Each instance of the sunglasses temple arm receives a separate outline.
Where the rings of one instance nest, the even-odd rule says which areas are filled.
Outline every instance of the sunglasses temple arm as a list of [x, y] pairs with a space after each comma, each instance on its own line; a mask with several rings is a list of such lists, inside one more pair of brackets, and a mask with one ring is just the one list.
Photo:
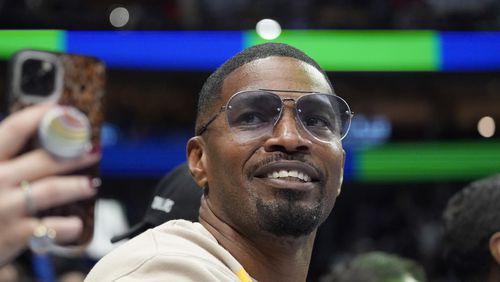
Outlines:
[[221, 112], [220, 111], [214, 115], [210, 120], [197, 131], [196, 136], [200, 136], [201, 135], [206, 131], [208, 127], [217, 117]]

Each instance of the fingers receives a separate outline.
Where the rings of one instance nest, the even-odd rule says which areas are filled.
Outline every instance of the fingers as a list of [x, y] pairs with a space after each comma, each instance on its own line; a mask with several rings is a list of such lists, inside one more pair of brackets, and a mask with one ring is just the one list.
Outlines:
[[41, 220], [33, 218], [24, 218], [15, 222], [5, 225], [0, 235], [0, 266], [2, 266], [26, 248], [29, 241], [33, 235], [36, 228], [40, 226], [41, 224], [55, 231], [55, 243], [62, 244], [75, 240], [79, 236], [82, 231], [83, 225], [80, 219], [76, 217], [48, 217]]
[[[85, 176], [62, 176], [58, 177], [48, 177], [34, 182], [30, 184], [30, 194], [32, 207], [36, 212], [67, 203], [92, 197], [97, 193], [97, 185], [99, 184]], [[26, 192], [19, 188], [15, 188], [3, 192], [0, 196], [0, 222], [4, 222], [15, 221], [20, 217], [28, 215]]]
[[[25, 249], [35, 229], [40, 230], [41, 223], [51, 230], [56, 230], [55, 243], [62, 243], [73, 241], [80, 235], [83, 225], [80, 219], [76, 217], [55, 217], [45, 218], [41, 220], [30, 216], [28, 209], [33, 212], [92, 197], [96, 194], [96, 184], [85, 176], [52, 176], [70, 173], [97, 163], [100, 159], [100, 153], [87, 153], [77, 159], [63, 160], [55, 158], [47, 152], [41, 149], [36, 149], [18, 156], [19, 152], [30, 138], [35, 135], [40, 121], [48, 110], [52, 107], [54, 103], [45, 103], [33, 106], [8, 116], [0, 125], [0, 263], [0, 267], [16, 256]], [[30, 181], [32, 183], [22, 189], [18, 185], [24, 180]]]
[[51, 175], [64, 174], [69, 173], [78, 169], [87, 167], [98, 162], [100, 160], [101, 156], [99, 152], [93, 153], [87, 153], [77, 159], [61, 160], [55, 158], [43, 149], [37, 149], [7, 162], [0, 163], [0, 187], [11, 187], [16, 186], [23, 180], [30, 181]]
[[42, 103], [28, 108], [12, 114], [5, 119], [0, 125], [0, 160], [6, 160], [14, 156], [24, 145], [29, 138], [34, 135], [39, 123], [43, 116], [53, 105], [53, 103]]
[[42, 220], [43, 225], [44, 225], [48, 228], [55, 230], [56, 232], [55, 242], [58, 244], [62, 244], [74, 241], [76, 240], [83, 230], [83, 224], [80, 218], [76, 217], [47, 217]]
[[14, 265], [12, 264], [8, 264], [4, 266], [0, 266], [0, 281], [4, 282], [13, 281], [20, 281], [20, 279], [18, 271]]
[[0, 232], [0, 265], [4, 264], [17, 255], [25, 249], [28, 241], [33, 234], [34, 228], [39, 224], [39, 220], [31, 218], [24, 218], [4, 225], [2, 232]]
[[32, 188], [33, 200], [37, 210], [44, 210], [51, 207], [58, 206], [62, 204], [88, 198], [94, 196], [97, 191], [92, 180], [87, 177], [51, 177], [34, 183]]

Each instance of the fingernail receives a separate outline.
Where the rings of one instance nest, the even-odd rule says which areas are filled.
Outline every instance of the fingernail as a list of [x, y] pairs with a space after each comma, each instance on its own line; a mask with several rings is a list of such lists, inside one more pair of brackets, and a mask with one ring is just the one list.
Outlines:
[[85, 152], [87, 153], [91, 153], [93, 148], [92, 144], [90, 143], [88, 143], [85, 147]]
[[91, 178], [89, 179], [89, 183], [92, 188], [97, 188], [101, 186], [102, 185], [102, 181], [101, 178], [97, 177], [93, 178]]
[[86, 152], [90, 154], [97, 154], [101, 152], [101, 150], [100, 146], [96, 144], [97, 145], [94, 145], [90, 143], [86, 146]]

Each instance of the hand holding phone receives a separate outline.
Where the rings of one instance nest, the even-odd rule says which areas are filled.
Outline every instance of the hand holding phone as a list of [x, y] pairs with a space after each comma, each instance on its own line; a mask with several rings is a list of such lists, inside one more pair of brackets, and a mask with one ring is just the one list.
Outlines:
[[[39, 231], [44, 229], [48, 231], [46, 235], [52, 236], [57, 246], [72, 244], [80, 239], [82, 228], [82, 221], [78, 218], [70, 216], [36, 218], [35, 212], [49, 208], [94, 197], [98, 191], [92, 184], [87, 176], [79, 175], [64, 175], [77, 169], [91, 166], [97, 163], [101, 157], [99, 152], [85, 154], [78, 158], [61, 161], [53, 157], [42, 149], [33, 150], [23, 154], [18, 155], [26, 141], [34, 135], [44, 114], [52, 108], [53, 104], [40, 104], [28, 107], [13, 114], [4, 119], [0, 124], [0, 224], [1, 228], [0, 237], [0, 267], [16, 257], [28, 244], [37, 241], [32, 239], [34, 234], [40, 235]], [[44, 250], [61, 250], [75, 252], [83, 251], [83, 247], [59, 248], [52, 244], [48, 244]], [[20, 186], [25, 186], [22, 190]]]
[[[89, 150], [99, 150], [100, 131], [103, 120], [103, 104], [105, 88], [105, 66], [98, 59], [86, 56], [33, 50], [22, 50], [14, 55], [10, 61], [9, 68], [9, 111], [13, 113], [32, 105], [47, 102], [51, 102], [59, 105], [46, 113], [39, 125], [38, 135], [27, 142], [25, 148], [19, 153], [30, 152], [42, 148], [51, 155], [54, 161], [63, 162], [77, 158]], [[49, 216], [77, 216], [83, 221], [83, 231], [78, 239], [68, 243], [68, 245], [86, 245], [91, 239], [93, 234], [95, 197], [78, 201], [37, 212], [36, 216], [43, 218]], [[65, 172], [66, 175], [80, 175], [95, 180], [99, 175], [99, 167], [98, 163], [88, 167]]]

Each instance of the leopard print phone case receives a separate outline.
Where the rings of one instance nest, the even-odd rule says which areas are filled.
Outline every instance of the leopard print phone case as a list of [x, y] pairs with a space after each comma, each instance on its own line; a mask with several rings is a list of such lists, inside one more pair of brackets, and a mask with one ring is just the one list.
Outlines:
[[[91, 136], [90, 140], [93, 148], [100, 148], [101, 128], [104, 117], [104, 102], [106, 78], [105, 65], [96, 58], [80, 55], [32, 50], [21, 50], [12, 57], [9, 63], [9, 112], [14, 112], [36, 103], [52, 100], [61, 105], [74, 107], [87, 116], [90, 123]], [[40, 212], [36, 215], [41, 217], [48, 216], [76, 216], [81, 218], [83, 222], [83, 232], [77, 240], [68, 244], [78, 246], [88, 244], [92, 238], [94, 226], [94, 212], [95, 198], [68, 204]], [[77, 175], [86, 175], [92, 178], [99, 177], [99, 164], [88, 168], [70, 173]], [[35, 138], [24, 148], [23, 152], [29, 151], [40, 146], [40, 142]], [[39, 74], [45, 71], [45, 76]]]

